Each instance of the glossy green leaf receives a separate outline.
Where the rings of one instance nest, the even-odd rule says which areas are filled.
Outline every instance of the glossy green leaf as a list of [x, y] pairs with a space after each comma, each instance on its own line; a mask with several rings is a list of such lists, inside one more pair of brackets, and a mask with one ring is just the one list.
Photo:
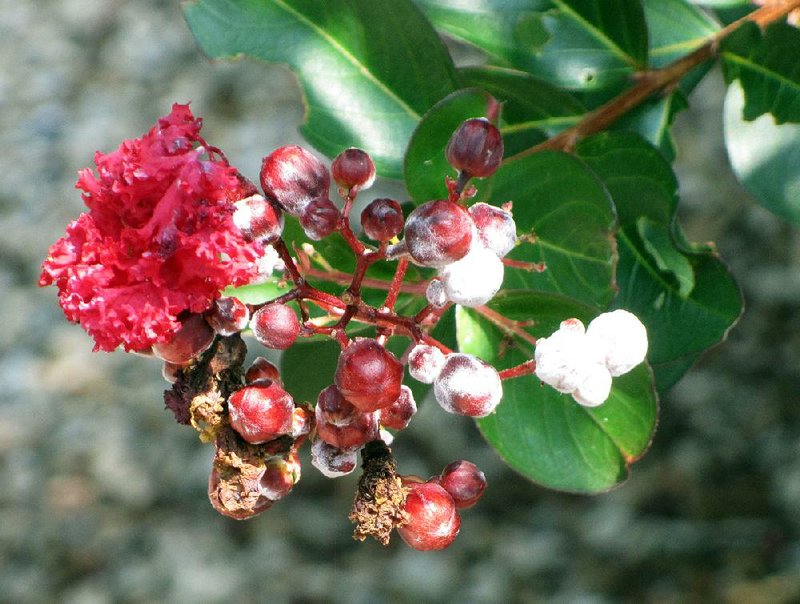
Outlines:
[[492, 179], [492, 201], [497, 205], [512, 200], [514, 217], [521, 242], [508, 256], [515, 260], [546, 264], [548, 270], [538, 273], [507, 267], [504, 287], [511, 289], [532, 289], [563, 294], [603, 309], [615, 295], [614, 278], [616, 255], [614, 235], [616, 225], [613, 207], [606, 191], [594, 175], [581, 161], [570, 155], [557, 152], [541, 152], [521, 159], [505, 162]]
[[663, 67], [676, 59], [686, 55], [703, 44], [719, 30], [719, 25], [705, 12], [694, 6], [686, 0], [642, 0], [649, 34], [650, 46], [649, 58], [651, 67]]
[[800, 122], [800, 30], [782, 21], [771, 24], [763, 33], [755, 24], [747, 24], [736, 31], [723, 42], [721, 57], [725, 76], [728, 83], [738, 78], [744, 91], [745, 100], [743, 115], [745, 120], [752, 120], [765, 113], [771, 113], [777, 123]]
[[634, 71], [647, 63], [647, 31], [641, 3], [637, 0], [418, 0], [418, 4], [438, 29], [455, 38], [472, 44], [486, 52], [492, 64], [517, 68], [569, 89], [589, 91], [620, 87]]
[[752, 121], [743, 121], [742, 116], [744, 97], [740, 86], [735, 83], [728, 88], [725, 103], [725, 138], [729, 159], [738, 178], [762, 205], [774, 213], [795, 224], [800, 224], [800, 129], [800, 125], [790, 124], [776, 125], [771, 115], [763, 115]]
[[[619, 133], [606, 133], [583, 141], [577, 148], [578, 154], [600, 178], [610, 193], [616, 206], [620, 222], [617, 279], [619, 294], [613, 305], [633, 311], [647, 326], [650, 344], [648, 358], [654, 370], [660, 392], [672, 385], [703, 351], [722, 340], [740, 315], [742, 307], [741, 295], [732, 277], [712, 250], [692, 249], [685, 245], [676, 221], [677, 183], [669, 165], [657, 150], [635, 135]], [[667, 246], [665, 231], [671, 238], [673, 249]]]
[[[593, 410], [582, 407], [570, 397], [541, 384], [533, 375], [504, 381], [504, 396], [495, 413], [478, 421], [479, 428], [488, 442], [510, 466], [531, 480], [552, 488], [580, 492], [596, 492], [609, 489], [626, 478], [630, 464], [642, 455], [649, 445], [656, 424], [657, 404], [651, 373], [645, 364], [615, 380], [609, 400]], [[597, 313], [587, 306], [558, 295], [511, 290], [497, 297], [490, 306], [505, 316], [517, 320], [535, 319], [536, 323], [531, 332], [538, 336], [550, 335], [565, 318], [576, 317], [588, 322]], [[497, 327], [475, 311], [460, 308], [457, 313], [459, 348], [502, 368], [513, 366], [532, 357], [532, 347], [526, 343], [510, 342]]]
[[338, 343], [330, 339], [320, 340], [299, 341], [281, 354], [281, 375], [284, 387], [292, 396], [296, 402], [308, 402], [315, 404], [321, 390], [334, 383], [334, 375], [341, 349]]
[[[455, 74], [450, 57], [430, 24], [409, 0], [345, 0], [337, 2], [321, 2], [314, 0], [195, 0], [184, 5], [184, 14], [196, 40], [207, 55], [213, 58], [234, 58], [243, 55], [266, 61], [286, 63], [296, 74], [304, 95], [306, 118], [301, 130], [308, 141], [326, 155], [333, 157], [346, 147], [357, 146], [371, 153], [380, 174], [400, 178], [405, 146], [418, 120], [434, 103], [455, 89]], [[402, 44], [397, 34], [402, 32]]]

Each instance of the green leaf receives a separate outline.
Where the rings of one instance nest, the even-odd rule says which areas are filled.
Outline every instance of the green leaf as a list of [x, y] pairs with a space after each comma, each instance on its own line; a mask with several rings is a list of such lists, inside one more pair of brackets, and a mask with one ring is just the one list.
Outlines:
[[521, 242], [508, 256], [514, 260], [546, 263], [547, 269], [539, 273], [507, 267], [504, 287], [511, 289], [530, 289], [559, 293], [585, 302], [599, 308], [605, 308], [615, 294], [614, 277], [616, 250], [614, 235], [616, 224], [614, 211], [607, 192], [591, 171], [579, 159], [563, 153], [546, 151], [502, 164], [492, 180], [492, 200], [498, 205], [507, 201], [513, 201], [513, 212]]
[[647, 63], [647, 30], [640, 0], [471, 0], [416, 0], [437, 29], [455, 38], [469, 43], [486, 52], [491, 64], [516, 68], [531, 73], [556, 85], [576, 90], [593, 91], [620, 87], [633, 72]]
[[677, 183], [669, 165], [659, 152], [635, 134], [605, 133], [585, 140], [578, 146], [577, 153], [601, 179], [615, 203], [620, 223], [617, 277], [619, 293], [614, 305], [634, 312], [647, 327], [650, 344], [648, 359], [654, 370], [659, 392], [670, 386], [691, 366], [701, 352], [722, 340], [740, 315], [742, 307], [741, 295], [735, 282], [713, 251], [687, 248], [676, 220]]
[[725, 141], [731, 164], [738, 178], [761, 205], [794, 224], [800, 224], [800, 129], [800, 125], [786, 124], [778, 126], [769, 114], [748, 122], [742, 119], [742, 108], [744, 104], [744, 97], [741, 87], [736, 83], [729, 87], [725, 102]]
[[800, 35], [800, 30], [783, 22], [775, 22], [763, 32], [754, 24], [745, 24], [724, 40], [721, 56], [725, 78], [729, 83], [736, 79], [740, 80], [745, 95], [744, 119], [750, 121], [765, 113], [771, 113], [778, 124], [786, 122], [800, 122]]
[[704, 12], [685, 0], [642, 0], [649, 34], [650, 46], [649, 58], [651, 67], [660, 68], [679, 58], [688, 54], [708, 41], [719, 29], [719, 25]]
[[206, 54], [213, 58], [234, 58], [243, 55], [266, 61], [286, 63], [296, 74], [303, 91], [307, 115], [301, 130], [308, 141], [326, 155], [333, 157], [346, 147], [359, 146], [370, 153], [380, 174], [391, 177], [401, 177], [405, 146], [417, 122], [427, 109], [455, 88], [455, 73], [450, 57], [430, 24], [409, 0], [345, 0], [338, 2], [321, 2], [313, 0], [198, 0], [184, 4], [184, 14], [196, 40]]
[[320, 340], [299, 341], [281, 354], [281, 374], [284, 387], [292, 396], [296, 402], [308, 402], [315, 404], [321, 390], [334, 383], [334, 375], [341, 349], [338, 343], [330, 339]]
[[[644, 363], [627, 375], [615, 379], [608, 402], [594, 409], [583, 408], [571, 398], [539, 383], [534, 375], [503, 381], [504, 396], [495, 413], [477, 422], [487, 441], [511, 467], [528, 478], [551, 488], [587, 493], [607, 490], [626, 478], [631, 463], [641, 456], [648, 447], [655, 427], [657, 407], [651, 372]], [[513, 320], [535, 319], [534, 335], [549, 336], [565, 318], [576, 317], [588, 322], [597, 313], [592, 308], [558, 295], [519, 291], [511, 291], [496, 297], [489, 306]], [[510, 367], [530, 359], [532, 355], [529, 345], [509, 344], [500, 330], [475, 311], [460, 308], [456, 314], [460, 350], [474, 354], [497, 366]]]

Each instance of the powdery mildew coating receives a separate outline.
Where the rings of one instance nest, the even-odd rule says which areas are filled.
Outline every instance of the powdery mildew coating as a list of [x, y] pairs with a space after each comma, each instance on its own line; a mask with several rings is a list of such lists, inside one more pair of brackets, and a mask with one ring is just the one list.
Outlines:
[[259, 343], [268, 348], [283, 350], [288, 348], [295, 342], [300, 330], [300, 325], [296, 314], [293, 309], [283, 304], [268, 304], [255, 312], [251, 318], [250, 325], [254, 336]]
[[437, 308], [442, 308], [447, 304], [448, 300], [444, 285], [440, 279], [432, 279], [429, 283], [426, 289], [426, 298], [429, 304]]
[[485, 203], [480, 202], [471, 206], [468, 210], [478, 231], [481, 242], [500, 258], [504, 257], [515, 247], [517, 238], [515, 222], [510, 212]]
[[312, 444], [311, 449], [311, 459], [312, 465], [318, 469], [323, 475], [329, 478], [334, 478], [346, 475], [352, 472], [356, 468], [358, 455], [356, 450], [348, 451], [344, 451], [333, 446], [320, 439], [316, 439]]
[[406, 222], [404, 234], [407, 250], [414, 262], [422, 266], [440, 268], [465, 256], [469, 250], [473, 237], [474, 225], [467, 211], [459, 204], [446, 200], [433, 200], [425, 203], [416, 208], [409, 216]]
[[536, 375], [543, 382], [563, 393], [572, 393], [583, 381], [587, 368], [594, 364], [602, 362], [599, 352], [592, 350], [586, 341], [584, 324], [577, 319], [569, 319], [562, 322], [559, 329], [547, 338], [541, 338], [537, 341], [534, 358], [536, 363]]
[[608, 313], [604, 313], [595, 318], [589, 325], [586, 332], [587, 338], [593, 341], [603, 352], [605, 364], [612, 376], [618, 376], [628, 372], [644, 360], [648, 349], [648, 342], [646, 328], [636, 316], [625, 310], [619, 309]]
[[261, 195], [255, 195], [235, 202], [234, 206], [233, 221], [235, 226], [241, 230], [246, 240], [251, 241], [257, 241], [263, 244], [270, 244], [277, 240], [283, 231], [284, 223], [283, 215], [280, 209]]
[[328, 194], [330, 185], [330, 176], [324, 164], [308, 151], [298, 145], [287, 145], [277, 149], [263, 160], [260, 176], [262, 187], [266, 195], [273, 198], [289, 213], [298, 217], [302, 215], [305, 208], [312, 200]]
[[401, 388], [401, 395], [390, 405], [380, 410], [380, 424], [386, 427], [397, 430], [402, 430], [407, 427], [411, 419], [418, 409], [411, 389], [404, 384]]
[[572, 396], [576, 402], [587, 407], [595, 407], [605, 402], [609, 397], [612, 384], [612, 378], [607, 368], [603, 365], [598, 363], [588, 367], [583, 379], [577, 388], [572, 392]]
[[494, 368], [476, 357], [465, 353], [453, 353], [446, 356], [444, 367], [433, 383], [435, 398], [442, 408], [451, 413], [473, 417], [485, 417], [494, 411], [502, 397], [502, 383], [498, 373]]
[[431, 384], [438, 376], [444, 366], [445, 360], [445, 356], [443, 352], [436, 347], [424, 344], [417, 344], [410, 352], [408, 356], [408, 366], [411, 377], [422, 383]]
[[447, 299], [462, 306], [475, 307], [485, 304], [498, 292], [503, 282], [504, 268], [502, 262], [495, 253], [485, 247], [479, 242], [474, 242], [468, 254], [461, 259], [444, 267], [440, 271], [440, 276]]

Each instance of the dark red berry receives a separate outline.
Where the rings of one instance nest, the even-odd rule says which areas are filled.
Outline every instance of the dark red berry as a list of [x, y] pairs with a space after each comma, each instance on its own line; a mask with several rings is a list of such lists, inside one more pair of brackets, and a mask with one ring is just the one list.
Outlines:
[[378, 416], [373, 412], [363, 412], [343, 398], [339, 390], [334, 384], [323, 390], [319, 395], [315, 411], [316, 427], [318, 437], [334, 447], [344, 450], [350, 450], [358, 448], [369, 442], [378, 438], [379, 433]]
[[487, 485], [484, 473], [474, 464], [465, 460], [458, 460], [447, 465], [438, 478], [438, 482], [452, 497], [457, 508], [467, 508], [472, 506], [482, 495]]
[[210, 309], [206, 313], [206, 320], [216, 333], [223, 336], [230, 336], [243, 330], [248, 324], [250, 318], [250, 314], [247, 306], [237, 298], [233, 297], [221, 297], [215, 301]]
[[405, 543], [417, 550], [424, 551], [444, 549], [450, 545], [457, 535], [460, 527], [460, 518], [457, 512], [453, 499], [446, 490], [437, 484], [430, 482], [424, 483], [410, 483], [406, 485], [410, 488], [405, 504], [405, 511], [408, 515], [408, 522], [398, 527], [397, 531]]
[[294, 407], [292, 397], [276, 382], [259, 381], [254, 385], [245, 387], [231, 394], [228, 401], [228, 407], [231, 427], [246, 441], [252, 444], [267, 442], [283, 435], [291, 434], [292, 428]]
[[447, 354], [443, 368], [433, 383], [435, 398], [442, 408], [451, 413], [473, 417], [485, 417], [495, 409], [502, 397], [502, 383], [496, 369], [472, 355], [460, 353]]
[[264, 244], [271, 244], [279, 238], [283, 230], [284, 222], [282, 211], [276, 204], [260, 195], [255, 195], [235, 202], [234, 207], [233, 221], [248, 241], [257, 241]]
[[202, 316], [198, 314], [191, 314], [181, 322], [181, 327], [169, 342], [153, 344], [152, 351], [157, 357], [165, 361], [178, 365], [184, 365], [209, 348], [215, 338], [215, 332]]
[[404, 220], [401, 207], [397, 201], [387, 198], [379, 198], [370, 202], [361, 213], [361, 222], [364, 233], [371, 239], [377, 241], [388, 241], [399, 234], [403, 228]]
[[314, 199], [329, 195], [330, 176], [324, 164], [308, 151], [298, 145], [287, 145], [277, 149], [263, 160], [260, 176], [261, 184], [265, 194], [276, 201], [289, 214], [299, 217], [303, 214], [305, 207]]
[[333, 161], [331, 166], [331, 170], [334, 181], [340, 186], [347, 189], [357, 186], [362, 190], [370, 187], [373, 183], [375, 179], [375, 167], [373, 162], [369, 155], [363, 150], [356, 148], [349, 148], [338, 155]]
[[245, 383], [248, 384], [261, 380], [267, 380], [274, 381], [281, 384], [281, 379], [278, 367], [263, 357], [260, 356], [255, 358], [250, 366], [245, 373]]
[[254, 336], [259, 343], [268, 348], [282, 350], [289, 348], [295, 342], [300, 330], [300, 324], [295, 311], [285, 304], [269, 304], [254, 312], [250, 324]]
[[386, 427], [397, 430], [402, 430], [406, 428], [411, 418], [417, 412], [417, 406], [411, 389], [407, 386], [403, 385], [401, 388], [401, 394], [394, 402], [380, 410], [380, 424]]
[[484, 118], [475, 118], [464, 121], [450, 138], [445, 152], [447, 160], [454, 168], [471, 176], [482, 178], [490, 176], [496, 171], [503, 157], [504, 150], [502, 136], [496, 126]]
[[403, 374], [403, 366], [392, 353], [373, 339], [364, 338], [355, 340], [344, 349], [339, 358], [335, 377], [335, 381], [342, 395], [351, 403], [362, 411], [369, 412], [388, 406], [400, 396]]
[[300, 218], [300, 222], [307, 236], [311, 239], [317, 241], [326, 237], [338, 229], [341, 218], [341, 212], [327, 196], [312, 200], [305, 208]]
[[296, 451], [292, 450], [284, 456], [276, 456], [267, 460], [264, 472], [259, 480], [259, 487], [263, 496], [273, 501], [279, 500], [286, 496], [300, 479], [301, 475], [301, 466], [299, 457]]
[[433, 200], [425, 203], [416, 208], [409, 216], [405, 224], [404, 239], [408, 252], [414, 261], [420, 265], [439, 268], [463, 258], [468, 252], [472, 242], [474, 225], [466, 209], [454, 202], [446, 200]]

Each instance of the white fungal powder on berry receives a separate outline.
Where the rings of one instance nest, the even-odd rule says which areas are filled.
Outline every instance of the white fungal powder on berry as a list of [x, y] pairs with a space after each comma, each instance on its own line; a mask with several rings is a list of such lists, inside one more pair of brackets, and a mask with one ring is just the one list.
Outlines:
[[579, 386], [572, 392], [572, 396], [576, 402], [587, 407], [594, 407], [598, 406], [607, 400], [610, 394], [612, 383], [612, 378], [607, 368], [603, 365], [598, 363], [589, 366]]
[[615, 377], [626, 373], [645, 360], [648, 347], [648, 342], [646, 328], [636, 316], [625, 310], [619, 309], [609, 313], [604, 313], [595, 318], [589, 325], [586, 331], [586, 335], [593, 345], [601, 350], [604, 358], [604, 363], [611, 375]]
[[433, 346], [422, 344], [417, 344], [410, 352], [408, 356], [408, 366], [411, 377], [422, 383], [428, 384], [432, 383], [440, 373], [445, 362], [445, 355], [437, 348]]
[[426, 290], [426, 298], [429, 304], [437, 308], [442, 308], [447, 304], [448, 300], [443, 283], [438, 279], [432, 279], [429, 284]]
[[329, 478], [334, 478], [343, 476], [351, 473], [355, 468], [357, 464], [358, 458], [357, 450], [342, 450], [335, 447], [318, 438], [313, 442], [311, 447], [312, 465], [318, 469], [323, 475]]
[[515, 247], [517, 238], [516, 233], [516, 226], [511, 213], [503, 209], [484, 203], [480, 202], [471, 206], [468, 210], [478, 230], [480, 241], [500, 258], [504, 257]]
[[446, 356], [445, 364], [437, 378], [433, 382], [435, 398], [442, 408], [451, 413], [473, 417], [484, 417], [493, 412], [502, 399], [502, 383], [498, 373], [494, 368], [473, 355], [462, 353], [451, 353]]
[[563, 393], [572, 393], [583, 382], [585, 374], [592, 365], [603, 362], [599, 352], [587, 345], [584, 326], [582, 322], [575, 318], [562, 321], [559, 329], [547, 338], [541, 338], [537, 341], [534, 359], [536, 363], [535, 373], [540, 380]]
[[479, 243], [473, 242], [471, 249], [465, 257], [440, 269], [440, 277], [442, 281], [447, 299], [455, 303], [468, 307], [476, 307], [485, 304], [492, 299], [502, 285], [504, 273], [504, 266], [496, 254]]

